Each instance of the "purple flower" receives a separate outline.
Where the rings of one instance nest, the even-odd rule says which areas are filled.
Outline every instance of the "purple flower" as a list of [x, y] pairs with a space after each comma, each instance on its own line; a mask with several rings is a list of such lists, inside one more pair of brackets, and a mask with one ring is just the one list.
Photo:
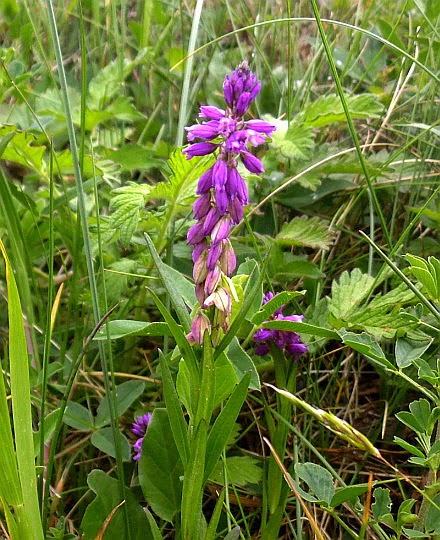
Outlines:
[[[286, 353], [293, 356], [297, 357], [308, 352], [307, 344], [302, 343], [298, 333], [291, 331], [284, 331], [264, 328], [260, 328], [253, 334], [254, 342], [257, 343], [254, 353], [258, 356], [263, 356], [269, 353], [271, 342]], [[285, 306], [283, 305], [274, 312], [269, 320], [283, 320], [295, 322], [302, 322], [304, 315], [291, 315], [285, 316], [282, 312]], [[263, 304], [266, 304], [276, 296], [271, 292], [267, 292], [263, 299]]]
[[142, 444], [147, 428], [152, 416], [151, 413], [147, 413], [137, 417], [136, 421], [132, 425], [132, 433], [138, 437], [137, 441], [134, 443], [133, 448], [135, 454], [133, 458], [136, 462], [140, 459], [142, 451]]
[[211, 154], [218, 150], [217, 159], [213, 166], [201, 176], [196, 192], [199, 198], [194, 205], [194, 217], [198, 222], [188, 230], [187, 243], [193, 246], [194, 278], [196, 286], [196, 296], [201, 306], [194, 321], [198, 323], [187, 338], [201, 344], [203, 337], [202, 329], [211, 331], [211, 326], [207, 327], [206, 322], [201, 316], [204, 310], [212, 310], [208, 319], [217, 337], [220, 331], [226, 332], [229, 327], [231, 311], [231, 297], [225, 277], [230, 277], [236, 266], [236, 258], [228, 238], [231, 227], [242, 220], [244, 212], [243, 208], [248, 202], [248, 192], [246, 183], [237, 170], [239, 159], [250, 172], [259, 174], [265, 171], [259, 159], [248, 151], [251, 146], [256, 147], [264, 143], [276, 127], [260, 119], [244, 120], [245, 115], [260, 91], [261, 84], [250, 69], [248, 63], [244, 60], [223, 83], [225, 109], [207, 105], [201, 106], [199, 116], [203, 121], [186, 128], [188, 140], [191, 144], [183, 151], [187, 158]]

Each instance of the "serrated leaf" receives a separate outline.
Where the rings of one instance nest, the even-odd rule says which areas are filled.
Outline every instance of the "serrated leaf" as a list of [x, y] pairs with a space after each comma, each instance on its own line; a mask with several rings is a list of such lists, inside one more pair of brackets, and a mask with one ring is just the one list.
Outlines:
[[374, 277], [362, 273], [360, 269], [356, 268], [350, 273], [346, 271], [342, 273], [338, 281], [333, 281], [331, 295], [328, 299], [328, 304], [329, 310], [336, 319], [347, 321], [368, 294], [374, 282]]
[[[258, 484], [262, 478], [262, 470], [257, 459], [247, 456], [233, 456], [226, 458], [225, 463], [227, 474], [228, 483], [234, 485], [241, 486], [245, 486], [249, 484]], [[224, 485], [225, 476], [224, 475], [224, 465], [222, 461], [219, 461], [210, 475], [208, 480], [220, 485]]]
[[110, 225], [112, 228], [119, 229], [121, 241], [125, 244], [129, 243], [133, 234], [136, 229], [140, 219], [140, 210], [144, 207], [146, 198], [151, 190], [150, 186], [143, 184], [140, 185], [130, 181], [127, 185], [113, 190], [114, 195], [110, 202], [110, 210], [114, 212], [111, 214]]
[[329, 507], [335, 492], [332, 475], [328, 470], [317, 464], [311, 463], [297, 463], [295, 466], [295, 471], [300, 478], [304, 481], [320, 501], [325, 501]]
[[290, 223], [283, 226], [281, 230], [275, 238], [275, 243], [285, 246], [293, 246], [295, 245], [311, 247], [317, 249], [327, 249], [332, 241], [328, 223], [316, 217], [310, 218], [306, 216], [295, 217]]
[[137, 144], [125, 144], [116, 150], [106, 150], [105, 154], [108, 158], [122, 166], [122, 170], [131, 172], [137, 170], [149, 170], [155, 168], [161, 168], [164, 164], [163, 160], [157, 159], [155, 149]]
[[300, 125], [294, 121], [289, 126], [287, 121], [272, 119], [269, 121], [277, 127], [276, 131], [273, 133], [272, 140], [270, 144], [271, 148], [275, 150], [279, 161], [283, 162], [292, 161], [303, 161], [309, 159], [312, 155], [314, 144], [314, 136], [313, 129], [308, 126]]
[[145, 51], [141, 51], [134, 61], [130, 61], [124, 57], [123, 62], [123, 68], [121, 74], [120, 64], [119, 60], [114, 60], [101, 69], [92, 79], [89, 84], [87, 101], [89, 109], [102, 110], [107, 103], [121, 91], [124, 80], [142, 59]]
[[[346, 122], [346, 116], [339, 96], [322, 96], [307, 106], [303, 114], [304, 122], [306, 125], [314, 128], [321, 127], [333, 123], [337, 123]], [[376, 95], [370, 94], [359, 94], [354, 96], [346, 95], [345, 98], [351, 117], [354, 119], [379, 118], [383, 110], [383, 106]]]
[[167, 162], [171, 170], [171, 174], [167, 181], [163, 181], [158, 183], [152, 187], [149, 199], [164, 199], [176, 205], [182, 204], [195, 196], [195, 191], [194, 187], [200, 177], [209, 167], [212, 163], [214, 158], [211, 156], [195, 157], [188, 161], [179, 147], [171, 155]]

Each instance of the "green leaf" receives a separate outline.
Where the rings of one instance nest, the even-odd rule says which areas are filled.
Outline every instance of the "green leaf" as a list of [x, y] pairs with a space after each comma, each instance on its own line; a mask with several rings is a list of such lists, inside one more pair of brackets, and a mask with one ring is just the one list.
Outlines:
[[151, 199], [164, 199], [173, 203], [174, 206], [191, 204], [195, 194], [195, 186], [201, 176], [209, 167], [213, 162], [214, 158], [210, 155], [201, 157], [195, 157], [190, 160], [186, 159], [186, 156], [182, 153], [182, 149], [178, 148], [171, 155], [167, 163], [172, 171], [168, 181], [159, 182], [152, 187], [149, 197]]
[[97, 74], [90, 82], [88, 90], [87, 103], [90, 109], [102, 110], [108, 102], [121, 93], [124, 78], [128, 76], [135, 67], [143, 59], [144, 53], [143, 51], [134, 61], [130, 61], [124, 57], [123, 62], [123, 69], [121, 75], [119, 60], [114, 60], [99, 70]]
[[373, 494], [375, 501], [372, 505], [371, 509], [375, 518], [379, 521], [383, 519], [386, 515], [390, 514], [391, 509], [392, 505], [390, 495], [390, 490], [387, 488], [383, 488], [379, 487], [374, 490]]
[[249, 387], [253, 390], [260, 391], [261, 388], [259, 375], [254, 363], [249, 355], [244, 350], [241, 346], [236, 336], [229, 345], [227, 356], [234, 369], [239, 381], [244, 377], [246, 373], [249, 373], [251, 377]]
[[408, 452], [422, 459], [426, 458], [425, 457], [423, 453], [418, 448], [404, 440], [399, 437], [395, 436], [394, 438], [394, 442], [403, 448]]
[[[156, 151], [151, 147], [134, 144], [125, 144], [116, 150], [111, 150], [107, 149], [105, 152], [105, 156], [121, 166], [123, 171], [133, 172], [134, 171], [147, 171], [156, 168], [161, 168], [164, 163], [162, 160], [156, 158]], [[147, 196], [150, 192], [149, 188], [145, 193]], [[148, 187], [142, 183], [141, 185], [137, 184], [140, 188], [141, 186]]]
[[180, 399], [188, 413], [190, 418], [193, 418], [195, 413], [193, 409], [193, 395], [191, 381], [191, 375], [190, 375], [187, 363], [182, 359], [179, 363], [179, 369], [177, 377], [176, 386], [177, 392]]
[[[172, 334], [167, 324], [163, 322], [152, 322], [154, 323], [140, 321], [126, 320], [114, 320], [108, 322], [109, 335], [110, 339], [117, 339], [130, 336], [171, 336]], [[107, 340], [107, 332], [106, 328], [101, 328], [94, 338], [96, 340]]]
[[360, 484], [358, 485], [349, 486], [342, 488], [338, 489], [335, 493], [331, 501], [330, 506], [334, 508], [345, 502], [349, 502], [353, 506], [356, 502], [358, 497], [363, 494], [367, 492], [368, 488], [368, 484]]
[[440, 533], [440, 511], [436, 508], [440, 506], [440, 494], [436, 494], [432, 501], [438, 506], [436, 507], [432, 504], [429, 505], [426, 517], [425, 525], [426, 531], [433, 533], [438, 534]]
[[421, 257], [415, 256], [410, 254], [406, 254], [407, 260], [411, 263], [410, 270], [417, 279], [423, 284], [427, 291], [430, 298], [435, 301], [440, 301], [440, 261], [434, 257], [428, 257], [427, 261]]
[[[91, 443], [97, 448], [106, 454], [116, 459], [116, 447], [113, 430], [111, 427], [103, 427], [93, 433], [91, 439]], [[122, 457], [123, 461], [130, 461], [131, 457], [131, 447], [126, 437], [122, 433], [118, 431], [118, 437], [119, 435]]]
[[[32, 430], [31, 392], [29, 373], [29, 363], [26, 337], [21, 302], [12, 267], [3, 244], [0, 239], [0, 249], [5, 262], [8, 299], [7, 307], [9, 328], [9, 344], [10, 384], [12, 400], [12, 412], [18, 476], [21, 486], [22, 504], [16, 510], [18, 524], [17, 529], [21, 536], [38, 540], [43, 538], [36, 480], [34, 453], [34, 446]], [[10, 497], [19, 486], [6, 488], [6, 492]], [[15, 473], [10, 479], [16, 481]], [[10, 461], [7, 465], [8, 470], [12, 464]], [[4, 493], [4, 488], [0, 489], [0, 493]], [[5, 414], [5, 406], [3, 402], [3, 411]], [[6, 442], [10, 438], [7, 434]], [[6, 420], [3, 416], [2, 421]]]
[[139, 482], [145, 497], [152, 509], [161, 519], [171, 522], [181, 507], [183, 466], [174, 439], [166, 409], [156, 408], [153, 412], [146, 434], [143, 441], [141, 458], [139, 462]]
[[367, 297], [374, 283], [374, 278], [367, 274], [363, 274], [360, 269], [355, 268], [350, 274], [346, 271], [342, 273], [338, 281], [333, 281], [331, 295], [328, 299], [328, 304], [329, 310], [334, 317], [339, 320], [345, 321], [349, 320], [351, 315], [355, 312], [360, 303]]
[[113, 195], [110, 201], [110, 209], [111, 213], [110, 222], [111, 227], [120, 231], [121, 242], [125, 244], [129, 243], [137, 227], [140, 220], [140, 211], [145, 205], [146, 199], [151, 189], [150, 185], [144, 184], [137, 184], [133, 182], [129, 182], [125, 186], [117, 188], [112, 191]]
[[[304, 123], [308, 126], [315, 128], [321, 127], [333, 123], [346, 123], [346, 116], [339, 96], [327, 95], [329, 96], [322, 96], [307, 106], [303, 114]], [[383, 110], [383, 106], [376, 95], [370, 94], [358, 94], [353, 96], [345, 95], [345, 99], [351, 116], [354, 119], [379, 118]]]
[[327, 222], [315, 217], [310, 218], [305, 216], [296, 217], [282, 228], [275, 238], [276, 243], [283, 246], [304, 246], [319, 249], [328, 249], [332, 239], [329, 230], [329, 226]]
[[[145, 382], [138, 380], [131, 380], [119, 384], [116, 389], [116, 403], [118, 415], [123, 415], [126, 411], [143, 392], [145, 388]], [[99, 428], [109, 423], [111, 419], [110, 416], [109, 399], [113, 399], [113, 396], [105, 396], [101, 402], [97, 410], [97, 414], [95, 420], [95, 426]]]
[[399, 337], [396, 342], [395, 349], [396, 362], [398, 367], [402, 369], [411, 365], [416, 360], [421, 357], [431, 344], [433, 340], [430, 338], [424, 341], [418, 341], [407, 338]]
[[314, 136], [313, 129], [308, 126], [300, 125], [296, 122], [291, 122], [290, 127], [287, 121], [270, 118], [270, 123], [276, 126], [276, 130], [273, 134], [270, 145], [271, 149], [275, 150], [278, 160], [284, 163], [291, 161], [304, 161], [310, 159], [312, 156], [314, 145]]
[[225, 354], [221, 354], [214, 364], [215, 384], [215, 390], [213, 403], [213, 407], [215, 407], [225, 400], [231, 393], [238, 381], [236, 373], [233, 366]]
[[88, 409], [76, 402], [69, 401], [67, 404], [64, 415], [63, 420], [69, 426], [79, 430], [84, 430], [89, 431], [94, 429], [94, 421], [91, 413]]
[[174, 282], [175, 273], [169, 271], [169, 267], [162, 261], [150, 237], [145, 233], [145, 238], [151, 254], [164, 286], [170, 296], [171, 302], [173, 305], [177, 315], [186, 333], [190, 333], [191, 322], [191, 318], [185, 305], [183, 298]]
[[357, 334], [341, 330], [339, 333], [344, 343], [372, 360], [381, 367], [391, 369], [392, 371], [396, 371], [396, 369], [391, 362], [387, 361], [385, 354], [379, 345], [372, 337], [365, 333]]
[[189, 449], [188, 426], [183, 414], [182, 408], [179, 399], [166, 359], [160, 350], [159, 356], [162, 374], [164, 396], [169, 418], [171, 428], [181, 461], [185, 468], [189, 458]]
[[315, 336], [319, 336], [326, 337], [330, 339], [340, 339], [340, 335], [333, 330], [324, 327], [320, 327], [306, 323], [301, 322], [297, 322], [285, 320], [273, 320], [262, 323], [261, 327], [265, 328], [281, 330], [294, 332], [308, 334]]
[[168, 279], [172, 280], [175, 289], [181, 297], [187, 306], [192, 310], [197, 302], [195, 294], [195, 290], [194, 283], [184, 277], [181, 272], [164, 263], [163, 268], [167, 272]]
[[235, 423], [247, 394], [250, 378], [247, 374], [239, 383], [216, 419], [207, 439], [205, 463], [204, 482], [209, 478], [220, 456], [223, 451], [234, 428]]
[[219, 461], [209, 477], [210, 481], [220, 485], [225, 485], [225, 480], [224, 469], [226, 466], [228, 484], [240, 486], [245, 486], [249, 484], [257, 484], [261, 482], [262, 478], [262, 470], [258, 460], [249, 456], [233, 456], [231, 457], [226, 457], [225, 462]]
[[270, 301], [263, 305], [261, 309], [253, 316], [251, 322], [254, 324], [258, 325], [269, 318], [272, 314], [283, 306], [289, 303], [293, 299], [304, 295], [304, 292], [297, 292], [283, 291], [283, 292], [276, 294]]
[[[158, 539], [151, 532], [149, 521], [142, 507], [128, 488], [125, 489], [124, 499], [122, 498], [117, 480], [107, 475], [104, 471], [95, 469], [88, 474], [87, 482], [91, 490], [96, 494], [96, 498], [87, 506], [81, 524], [81, 530], [84, 536], [84, 540], [95, 540], [112, 511], [124, 500], [124, 504], [130, 517], [130, 530], [132, 540], [154, 540]], [[111, 540], [117, 538], [121, 540], [127, 540], [123, 517], [124, 510], [122, 507], [117, 510], [108, 524], [103, 540]]]
[[320, 501], [326, 502], [328, 506], [330, 506], [335, 490], [331, 473], [319, 465], [312, 463], [297, 463], [295, 466], [295, 471], [300, 478], [304, 481]]
[[3, 139], [6, 143], [3, 147], [3, 151], [1, 157], [4, 160], [8, 160], [19, 164], [45, 175], [46, 173], [46, 166], [43, 157], [46, 150], [46, 146], [34, 146], [36, 138], [33, 134], [25, 131], [18, 131], [15, 126], [7, 125], [0, 126], [0, 140]]

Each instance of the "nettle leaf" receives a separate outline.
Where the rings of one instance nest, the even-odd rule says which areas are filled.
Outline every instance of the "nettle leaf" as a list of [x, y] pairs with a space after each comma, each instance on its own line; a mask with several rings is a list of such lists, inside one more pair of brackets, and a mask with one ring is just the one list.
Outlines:
[[188, 161], [179, 147], [171, 155], [167, 162], [171, 170], [171, 174], [168, 180], [157, 183], [152, 189], [149, 198], [152, 199], [164, 199], [177, 205], [190, 203], [195, 195], [194, 190], [194, 186], [200, 177], [209, 167], [212, 163], [214, 158], [210, 156], [195, 157]]
[[276, 153], [278, 160], [284, 163], [290, 161], [305, 161], [312, 157], [314, 145], [314, 136], [313, 129], [307, 126], [301, 125], [295, 122], [291, 122], [290, 127], [287, 121], [270, 118], [270, 122], [278, 128], [273, 134], [270, 146]]
[[258, 460], [249, 456], [234, 456], [225, 458], [225, 464], [220, 460], [215, 467], [209, 477], [209, 480], [220, 485], [225, 485], [225, 479], [224, 468], [226, 467], [227, 472], [226, 476], [229, 484], [240, 486], [245, 486], [249, 484], [258, 484], [262, 478], [262, 470]]
[[362, 273], [360, 269], [356, 268], [350, 273], [347, 271], [343, 272], [338, 281], [333, 281], [331, 295], [328, 299], [328, 305], [330, 313], [337, 319], [345, 321], [349, 319], [350, 315], [353, 314], [362, 301], [368, 294], [374, 282], [374, 277]]
[[129, 182], [126, 186], [114, 189], [112, 193], [115, 194], [110, 201], [110, 210], [114, 211], [111, 216], [110, 223], [111, 228], [119, 228], [121, 242], [126, 244], [129, 243], [137, 227], [140, 220], [140, 210], [144, 207], [146, 199], [152, 188], [145, 184], [137, 184], [133, 182]]
[[46, 166], [43, 158], [46, 148], [45, 146], [32, 146], [36, 139], [34, 135], [25, 131], [18, 131], [14, 126], [8, 125], [4, 125], [0, 127], [0, 140], [7, 137], [7, 143], [2, 152], [1, 159], [10, 161], [17, 163], [40, 173], [45, 174]]
[[98, 74], [91, 80], [89, 85], [87, 102], [89, 109], [102, 110], [104, 105], [120, 93], [124, 80], [145, 57], [145, 52], [143, 49], [133, 61], [124, 58], [123, 63], [123, 69], [121, 75], [119, 61], [115, 60], [99, 70]]
[[[315, 128], [321, 127], [333, 123], [341, 123], [346, 122], [346, 116], [344, 112], [340, 98], [332, 95], [319, 97], [318, 99], [306, 107], [305, 111], [302, 113], [304, 122], [308, 126]], [[346, 95], [345, 98], [351, 117], [355, 119], [380, 118], [383, 110], [383, 106], [375, 95], [371, 94], [360, 94], [352, 96]]]
[[[357, 269], [352, 272], [352, 280], [348, 283], [343, 273], [339, 285], [334, 283], [332, 289], [332, 299], [329, 306], [330, 312], [337, 320], [333, 321], [336, 327], [357, 328], [366, 331], [377, 339], [394, 338], [399, 329], [409, 330], [417, 325], [417, 321], [409, 320], [407, 313], [401, 309], [403, 305], [412, 301], [415, 297], [414, 293], [403, 283], [383, 296], [379, 294], [365, 306], [358, 306], [369, 291], [374, 279], [366, 274], [362, 274]], [[360, 287], [366, 287], [362, 290], [350, 287], [358, 281]], [[342, 280], [345, 285], [341, 288]]]
[[155, 168], [161, 168], [164, 164], [163, 160], [156, 158], [156, 152], [152, 147], [148, 147], [133, 143], [134, 144], [125, 144], [116, 150], [106, 149], [104, 154], [113, 161], [119, 164], [122, 168], [122, 170], [131, 172], [137, 170], [149, 170]]
[[285, 246], [305, 246], [317, 249], [328, 249], [332, 239], [329, 230], [329, 226], [327, 222], [316, 217], [309, 218], [306, 216], [301, 216], [293, 219], [292, 221], [285, 225], [275, 238], [275, 243]]

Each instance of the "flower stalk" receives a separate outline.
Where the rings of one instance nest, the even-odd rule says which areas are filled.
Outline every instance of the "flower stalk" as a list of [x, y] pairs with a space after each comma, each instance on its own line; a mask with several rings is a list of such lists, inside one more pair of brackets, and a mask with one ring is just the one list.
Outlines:
[[201, 106], [199, 116], [203, 122], [186, 128], [188, 140], [191, 144], [183, 151], [189, 160], [193, 157], [217, 153], [217, 159], [213, 166], [200, 177], [196, 193], [198, 197], [193, 207], [196, 223], [188, 230], [187, 243], [193, 247], [193, 275], [197, 299], [200, 306], [192, 324], [191, 332], [188, 336], [189, 341], [202, 345], [204, 332], [208, 330], [213, 347], [218, 344], [222, 334], [228, 332], [232, 307], [231, 292], [228, 279], [236, 268], [236, 257], [229, 238], [231, 228], [243, 219], [244, 206], [248, 204], [248, 188], [238, 169], [240, 161], [248, 171], [257, 174], [263, 173], [264, 169], [260, 160], [250, 152], [249, 147], [256, 147], [266, 142], [276, 127], [260, 119], [245, 120], [245, 116], [260, 90], [261, 85], [244, 60], [230, 76], [226, 76], [223, 86], [225, 109], [212, 106]]

